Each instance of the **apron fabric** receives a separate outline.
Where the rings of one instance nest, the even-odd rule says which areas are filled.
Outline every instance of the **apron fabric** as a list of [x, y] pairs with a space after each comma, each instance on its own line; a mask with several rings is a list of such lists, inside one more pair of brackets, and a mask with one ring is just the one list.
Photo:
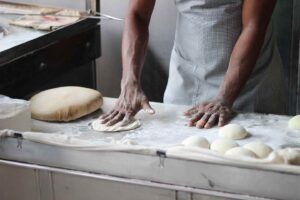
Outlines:
[[[227, 70], [232, 51], [242, 31], [242, 0], [175, 0], [178, 9], [175, 38], [170, 63], [169, 78], [164, 97], [164, 102], [174, 104], [189, 105], [193, 106], [197, 104], [211, 100], [217, 95], [219, 88], [222, 83]], [[251, 112], [274, 113], [280, 114], [284, 113], [285, 103], [284, 83], [282, 66], [272, 28], [272, 24], [270, 23], [261, 52], [251, 76], [235, 102], [233, 108], [235, 110]]]

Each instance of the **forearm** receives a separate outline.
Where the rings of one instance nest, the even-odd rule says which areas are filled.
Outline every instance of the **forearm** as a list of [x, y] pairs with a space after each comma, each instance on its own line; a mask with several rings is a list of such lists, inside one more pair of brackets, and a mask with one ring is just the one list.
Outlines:
[[122, 82], [136, 82], [138, 85], [140, 81], [140, 76], [146, 53], [148, 41], [149, 36], [148, 25], [143, 22], [139, 17], [134, 14], [129, 14], [126, 19], [125, 24], [123, 35], [122, 44], [122, 59], [123, 67]]
[[122, 85], [125, 85], [125, 83], [140, 85], [140, 77], [142, 66], [144, 63], [146, 52], [149, 36], [149, 30], [148, 30], [151, 17], [155, 4], [155, 0], [139, 1], [141, 0], [130, 0], [129, 6], [128, 13], [126, 17], [122, 43], [122, 58], [123, 70]]
[[241, 91], [244, 87], [252, 72], [255, 66], [257, 60], [259, 56], [259, 53], [264, 41], [265, 31], [261, 30], [256, 30], [256, 28], [250, 27], [243, 31], [238, 40], [236, 44], [232, 53], [227, 71], [222, 84], [219, 91], [218, 97], [224, 100], [226, 104], [232, 105], [237, 97], [238, 97]]
[[265, 36], [274, 7], [276, 3], [276, 0], [268, 0], [258, 1], [248, 0], [244, 0], [243, 5], [243, 12], [242, 16], [243, 28], [242, 32], [233, 50], [230, 60], [227, 72], [224, 78], [223, 84], [221, 86], [219, 91], [218, 98], [222, 99], [226, 104], [232, 105], [244, 87], [252, 72], [254, 68], [264, 42]]

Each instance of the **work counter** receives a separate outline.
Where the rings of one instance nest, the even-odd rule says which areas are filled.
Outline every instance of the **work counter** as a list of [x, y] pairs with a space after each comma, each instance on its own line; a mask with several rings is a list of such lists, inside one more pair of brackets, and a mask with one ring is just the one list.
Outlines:
[[[50, 123], [32, 120], [32, 130], [37, 132], [31, 140], [21, 137], [1, 138], [0, 147], [0, 199], [94, 199], [194, 199], [284, 199], [295, 200], [300, 198], [300, 166], [295, 166], [270, 163], [259, 163], [227, 158], [221, 156], [195, 152], [181, 154], [168, 150], [177, 146], [186, 138], [192, 135], [199, 134], [206, 138], [211, 142], [217, 138], [219, 128], [204, 129], [202, 130], [186, 126], [188, 119], [181, 115], [189, 107], [156, 103], [151, 103], [156, 111], [155, 116], [140, 112], [136, 117], [142, 121], [142, 126], [135, 130], [119, 133], [102, 133], [93, 131], [90, 127], [91, 122], [97, 118], [102, 112], [108, 112], [113, 106], [116, 99], [104, 98], [104, 104], [101, 110], [82, 119], [68, 123]], [[241, 145], [258, 140], [270, 145], [274, 149], [289, 147], [297, 147], [300, 142], [296, 132], [292, 132], [287, 128], [288, 116], [267, 115], [248, 113], [240, 113], [231, 121], [245, 127], [251, 135], [243, 140], [237, 141]], [[139, 145], [124, 145], [124, 141], [131, 141]], [[43, 139], [38, 138], [43, 136], [43, 132], [48, 136]]]

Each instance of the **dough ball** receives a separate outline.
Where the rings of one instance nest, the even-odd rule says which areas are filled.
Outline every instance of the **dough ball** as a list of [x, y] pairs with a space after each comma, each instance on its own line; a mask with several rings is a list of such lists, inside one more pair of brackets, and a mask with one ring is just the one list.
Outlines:
[[274, 152], [271, 152], [267, 159], [271, 162], [269, 163], [278, 164], [285, 164], [285, 162], [284, 158], [280, 155], [279, 155], [277, 151], [272, 151]]
[[246, 157], [255, 158], [257, 157], [254, 152], [251, 151], [245, 148], [241, 147], [237, 147], [230, 149], [227, 151], [226, 151], [225, 155], [227, 155], [233, 157]]
[[217, 152], [224, 154], [225, 154], [226, 151], [235, 147], [236, 147], [240, 146], [233, 140], [229, 139], [218, 139], [214, 141], [211, 144], [211, 145], [210, 149]]
[[194, 136], [189, 137], [185, 139], [182, 143], [184, 146], [191, 147], [197, 147], [209, 149], [210, 145], [207, 139], [198, 135], [194, 135]]
[[296, 115], [298, 116], [295, 116], [289, 120], [288, 125], [289, 128], [295, 130], [300, 130], [300, 115]]
[[244, 144], [244, 148], [245, 148], [255, 153], [258, 158], [265, 158], [269, 156], [269, 154], [274, 150], [271, 147], [261, 142], [253, 142], [249, 143], [245, 145]]
[[296, 165], [300, 165], [300, 150], [298, 150], [291, 148], [287, 148], [285, 149], [281, 149], [277, 151], [278, 155], [281, 156], [285, 163], [286, 164]]
[[40, 120], [49, 121], [69, 121], [74, 120], [91, 113], [95, 111], [101, 107], [103, 103], [103, 99], [101, 93], [96, 90], [80, 87], [76, 87], [71, 86], [67, 87], [61, 87], [47, 90], [39, 93], [35, 95], [30, 99], [31, 105], [31, 110], [32, 118]]
[[225, 126], [221, 128], [220, 128], [219, 132], [219, 136], [222, 138], [236, 140], [242, 139], [246, 137], [248, 133], [247, 132], [243, 127], [237, 124], [229, 124]]

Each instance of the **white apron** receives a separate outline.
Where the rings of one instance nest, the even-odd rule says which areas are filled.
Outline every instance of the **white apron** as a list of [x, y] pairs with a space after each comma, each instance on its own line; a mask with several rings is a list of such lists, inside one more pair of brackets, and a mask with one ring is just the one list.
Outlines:
[[[175, 39], [170, 62], [169, 78], [163, 101], [167, 103], [187, 105], [195, 105], [199, 103], [211, 100], [217, 95], [219, 88], [222, 83], [227, 70], [231, 54], [242, 29], [242, 0], [175, 0], [178, 10]], [[255, 112], [274, 113], [283, 114], [285, 105], [285, 99], [283, 73], [280, 57], [276, 45], [271, 23], [270, 23], [259, 58], [249, 80], [236, 101], [233, 108], [240, 111]]]

